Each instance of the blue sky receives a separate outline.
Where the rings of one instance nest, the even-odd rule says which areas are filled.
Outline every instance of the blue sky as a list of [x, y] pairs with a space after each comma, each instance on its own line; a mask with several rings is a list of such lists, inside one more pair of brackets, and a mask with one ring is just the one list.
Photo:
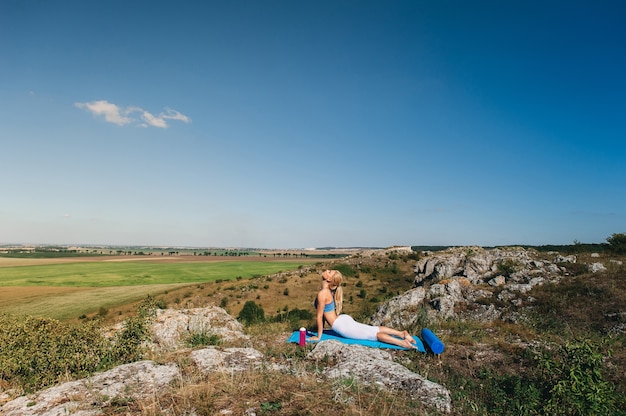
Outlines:
[[626, 232], [626, 6], [620, 1], [475, 2], [455, 1], [230, 1], [226, 2], [5, 0], [0, 5], [0, 243], [95, 244], [293, 248], [336, 246], [558, 244], [603, 242], [613, 233]]

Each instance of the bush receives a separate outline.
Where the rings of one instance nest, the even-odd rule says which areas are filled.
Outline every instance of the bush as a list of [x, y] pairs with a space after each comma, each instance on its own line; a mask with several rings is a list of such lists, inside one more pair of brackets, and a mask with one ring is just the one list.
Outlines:
[[348, 264], [338, 264], [333, 268], [341, 272], [341, 274], [345, 277], [352, 277], [356, 275], [356, 272], [352, 266]]
[[96, 321], [88, 321], [77, 325], [62, 323], [56, 320], [45, 318], [0, 316], [0, 379], [15, 383], [29, 392], [56, 383], [62, 376], [83, 377], [98, 370], [104, 365], [110, 350], [110, 344], [101, 334]]
[[501, 261], [497, 266], [498, 270], [500, 274], [508, 278], [509, 277], [520, 269], [521, 265], [517, 262], [513, 260], [509, 259]]
[[94, 372], [103, 370], [119, 364], [131, 362], [141, 359], [143, 355], [143, 343], [149, 335], [148, 318], [154, 315], [157, 302], [150, 295], [139, 305], [137, 316], [127, 319], [121, 332], [111, 341], [102, 335], [99, 320], [86, 320], [79, 324], [63, 323], [53, 319], [24, 316], [14, 317], [0, 314], [0, 379], [21, 387], [27, 391], [39, 389], [58, 382], [62, 378], [78, 378], [85, 377]]
[[604, 356], [599, 347], [588, 340], [578, 340], [566, 343], [560, 347], [559, 355], [553, 356], [549, 353], [544, 353], [539, 356], [538, 362], [546, 390], [549, 390], [549, 399], [545, 407], [546, 414], [557, 415], [604, 415], [615, 414], [619, 402], [613, 385], [604, 378], [603, 360]]
[[204, 346], [219, 346], [221, 343], [221, 338], [216, 334], [212, 334], [205, 331], [201, 331], [199, 332], [191, 333], [186, 341], [187, 345], [191, 347]]
[[244, 305], [241, 311], [238, 316], [238, 319], [246, 325], [249, 325], [265, 321], [265, 314], [263, 308], [259, 305], [258, 305], [253, 301], [247, 301]]
[[137, 316], [126, 319], [122, 330], [115, 339], [111, 358], [111, 362], [128, 363], [143, 359], [143, 350], [142, 345], [148, 338], [149, 333], [148, 322], [144, 314], [138, 314]]
[[568, 342], [556, 349], [541, 349], [525, 355], [524, 361], [531, 371], [508, 374], [501, 374], [491, 369], [483, 369], [478, 372], [475, 379], [461, 374], [451, 374], [448, 378], [460, 411], [473, 414], [522, 415], [608, 415], [623, 414], [623, 399], [610, 382], [605, 379], [603, 364], [604, 355], [599, 346], [588, 340], [576, 340]]

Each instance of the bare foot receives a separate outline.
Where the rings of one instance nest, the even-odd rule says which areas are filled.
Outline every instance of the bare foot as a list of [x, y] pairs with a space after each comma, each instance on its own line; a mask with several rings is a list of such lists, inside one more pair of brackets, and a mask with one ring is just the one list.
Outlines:
[[405, 348], [412, 349], [417, 349], [414, 338], [413, 340], [412, 338], [412, 342], [407, 339], [405, 339]]
[[414, 338], [405, 330], [404, 332], [403, 330], [403, 338], [407, 341], [412, 344], [415, 344], [416, 342]]

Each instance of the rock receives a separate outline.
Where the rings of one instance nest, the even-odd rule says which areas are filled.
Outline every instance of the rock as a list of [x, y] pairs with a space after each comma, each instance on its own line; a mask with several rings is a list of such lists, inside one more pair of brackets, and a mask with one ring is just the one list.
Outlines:
[[595, 273], [601, 271], [605, 271], [606, 269], [606, 268], [602, 263], [596, 262], [597, 263], [592, 263], [589, 267], [589, 271], [593, 273]]
[[[431, 286], [429, 295], [431, 299], [430, 304], [437, 313], [435, 314], [437, 318], [445, 319], [454, 315], [454, 306], [459, 302], [464, 300], [462, 289], [462, 282], [467, 282], [467, 279], [452, 279], [454, 280], [442, 281], [444, 283], [436, 284]], [[469, 283], [464, 283], [465, 285], [469, 285]]]
[[85, 379], [61, 384], [38, 392], [34, 394], [17, 398], [3, 405], [1, 411], [2, 416], [59, 416], [68, 414], [81, 416], [102, 415], [101, 407], [114, 400], [139, 400], [157, 394], [161, 394], [163, 390], [168, 388], [171, 382], [181, 376], [180, 370], [175, 364], [159, 365], [151, 361], [141, 361], [123, 365]]
[[379, 307], [379, 308], [371, 320], [372, 325], [380, 325], [398, 328], [405, 328], [415, 323], [419, 317], [419, 309], [425, 297], [425, 288], [419, 287], [410, 290], [400, 295], [393, 298]]
[[473, 290], [469, 290], [465, 291], [464, 296], [465, 301], [470, 302], [475, 302], [480, 299], [485, 299], [490, 298], [493, 296], [493, 292], [488, 290], [480, 289], [471, 289]]
[[333, 340], [318, 343], [314, 349], [308, 354], [307, 358], [318, 361], [327, 360], [332, 364], [323, 369], [323, 375], [330, 378], [354, 378], [361, 383], [373, 385], [392, 390], [401, 391], [407, 394], [412, 398], [420, 400], [424, 405], [435, 409], [440, 412], [451, 413], [451, 404], [450, 393], [447, 389], [436, 383], [432, 382], [417, 374], [412, 372], [405, 367], [393, 361], [392, 355], [387, 351], [380, 349], [374, 349], [359, 345], [346, 345]]
[[501, 286], [505, 284], [506, 282], [505, 276], [499, 275], [493, 278], [488, 281], [488, 284], [492, 286]]
[[389, 247], [384, 250], [387, 255], [394, 253], [403, 254], [405, 254], [403, 255], [415, 253], [414, 252], [410, 246], [391, 246], [393, 247]]
[[517, 296], [508, 290], [504, 290], [498, 294], [497, 298], [502, 301], [506, 302], [511, 300], [515, 298]]
[[211, 347], [191, 352], [190, 357], [201, 371], [206, 372], [218, 371], [223, 372], [240, 372], [248, 370], [252, 368], [259, 368], [264, 366], [263, 361], [264, 357], [262, 353], [255, 349], [251, 348], [221, 348]]
[[492, 304], [490, 305], [481, 305], [472, 313], [472, 318], [480, 322], [486, 323], [487, 322], [492, 322], [500, 318], [502, 314], [502, 312]]
[[435, 318], [439, 318], [443, 319], [448, 318], [454, 316], [454, 308], [455, 304], [453, 300], [449, 297], [440, 297], [431, 300], [430, 304], [435, 312], [436, 311]]
[[508, 287], [509, 291], [513, 291], [522, 293], [526, 293], [532, 289], [532, 286], [529, 284], [510, 284], [512, 285], [508, 285]]
[[577, 259], [575, 255], [563, 256], [559, 254], [555, 258], [554, 263], [576, 263]]
[[243, 326], [223, 309], [215, 306], [203, 308], [183, 309], [178, 310], [174, 309], [158, 310], [154, 321], [151, 326], [153, 337], [153, 342], [151, 346], [154, 350], [173, 351], [184, 347], [186, 339], [195, 334], [204, 333], [208, 335], [215, 335], [225, 341], [248, 340], [248, 336], [243, 333]]

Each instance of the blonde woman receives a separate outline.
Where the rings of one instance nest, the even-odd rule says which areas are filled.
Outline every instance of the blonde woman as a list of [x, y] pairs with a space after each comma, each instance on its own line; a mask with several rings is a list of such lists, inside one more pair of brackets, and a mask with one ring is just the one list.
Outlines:
[[406, 348], [417, 348], [415, 339], [406, 331], [400, 331], [390, 328], [382, 326], [372, 326], [357, 322], [349, 315], [345, 314], [341, 314], [342, 309], [343, 295], [341, 284], [343, 279], [342, 274], [337, 270], [327, 270], [322, 273], [322, 287], [318, 294], [315, 302], [318, 336], [309, 337], [309, 340], [318, 341], [323, 331], [324, 325], [324, 320], [327, 321], [333, 330], [340, 335], [347, 338], [385, 342], [391, 344]]

